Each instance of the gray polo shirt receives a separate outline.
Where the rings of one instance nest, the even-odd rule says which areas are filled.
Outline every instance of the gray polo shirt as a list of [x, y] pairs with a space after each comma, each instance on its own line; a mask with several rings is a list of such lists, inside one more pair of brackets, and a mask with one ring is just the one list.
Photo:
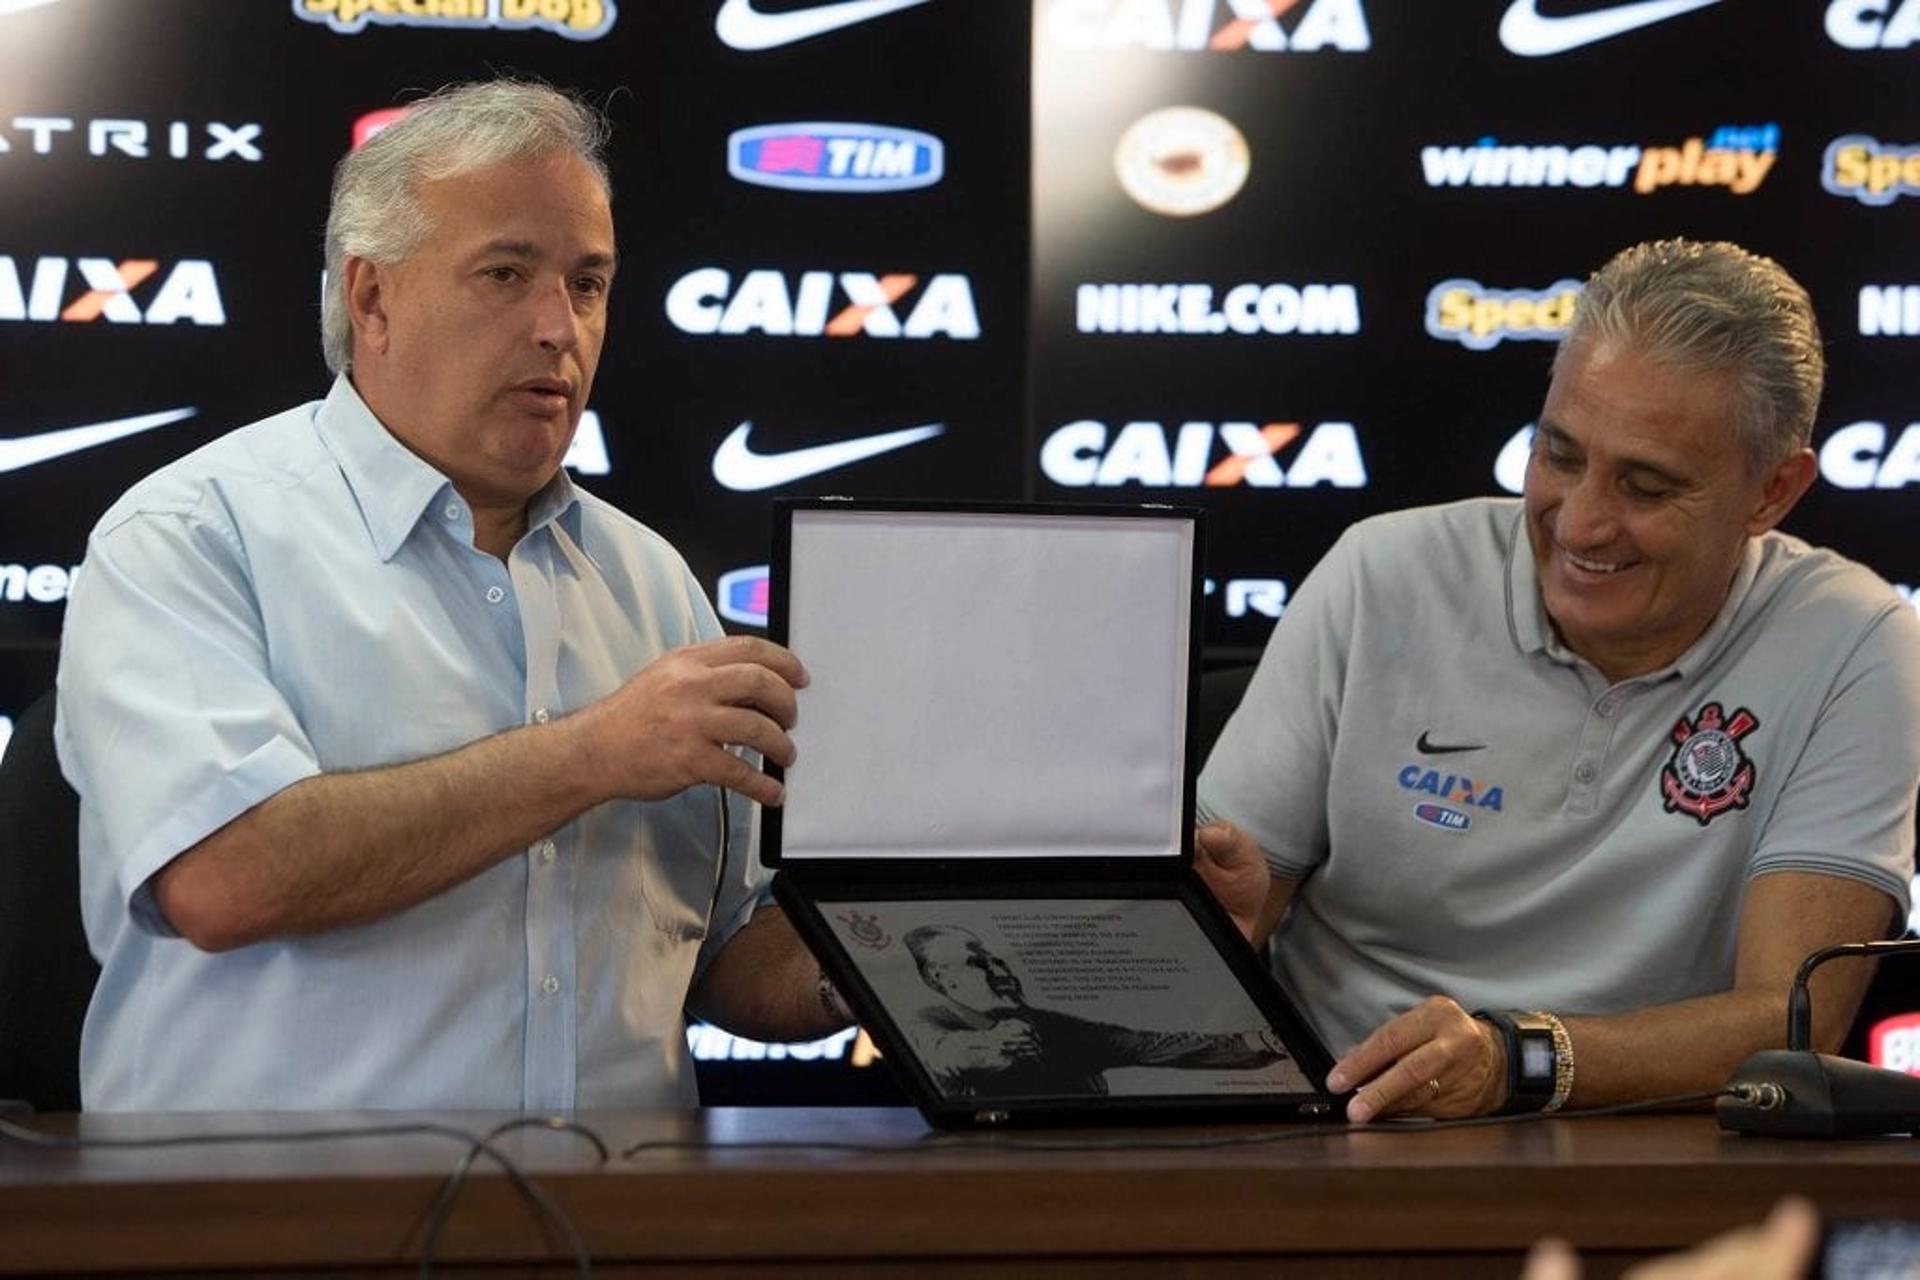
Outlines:
[[1519, 501], [1485, 499], [1389, 514], [1352, 526], [1300, 587], [1198, 782], [1202, 817], [1231, 819], [1266, 849], [1277, 875], [1305, 879], [1275, 940], [1276, 970], [1337, 1054], [1430, 993], [1450, 994], [1468, 1008], [1549, 1008], [1565, 1014], [1606, 1014], [1725, 990], [1733, 982], [1738, 914], [1748, 879], [1775, 870], [1838, 875], [1874, 884], [1905, 910], [1913, 868], [1916, 785], [1920, 785], [1920, 620], [1886, 583], [1856, 563], [1776, 532], [1750, 542], [1721, 615], [1671, 666], [1615, 685], [1560, 644], [1542, 610]]

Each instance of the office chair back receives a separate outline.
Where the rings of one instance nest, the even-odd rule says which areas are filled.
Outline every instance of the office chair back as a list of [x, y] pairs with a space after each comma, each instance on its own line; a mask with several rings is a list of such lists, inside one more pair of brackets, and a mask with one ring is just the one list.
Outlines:
[[85, 942], [80, 916], [77, 843], [78, 799], [59, 771], [53, 741], [54, 695], [49, 690], [19, 717], [0, 765], [0, 1099], [24, 1100], [40, 1111], [79, 1110], [78, 1051], [81, 1023], [100, 971]]

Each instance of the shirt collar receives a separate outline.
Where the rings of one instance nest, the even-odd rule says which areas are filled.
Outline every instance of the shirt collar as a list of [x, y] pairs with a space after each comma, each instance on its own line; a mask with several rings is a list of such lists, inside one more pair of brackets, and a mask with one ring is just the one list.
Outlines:
[[[314, 419], [323, 442], [340, 466], [363, 517], [374, 549], [384, 563], [395, 555], [424, 515], [457, 496], [448, 477], [404, 446], [374, 414], [358, 394], [347, 375], [339, 374]], [[563, 469], [528, 502], [528, 533], [564, 518], [566, 531], [578, 540], [578, 495]]]
[[[1523, 508], [1515, 512], [1510, 532], [1507, 574], [1507, 600], [1510, 631], [1515, 644], [1523, 654], [1543, 654], [1557, 662], [1569, 664], [1583, 660], [1566, 647], [1553, 630], [1540, 597], [1535, 560], [1525, 526]], [[1758, 539], [1748, 538], [1725, 602], [1703, 634], [1674, 662], [1658, 670], [1633, 678], [1638, 681], [1656, 680], [1671, 674], [1683, 677], [1705, 663], [1718, 650], [1757, 576], [1762, 555]]]

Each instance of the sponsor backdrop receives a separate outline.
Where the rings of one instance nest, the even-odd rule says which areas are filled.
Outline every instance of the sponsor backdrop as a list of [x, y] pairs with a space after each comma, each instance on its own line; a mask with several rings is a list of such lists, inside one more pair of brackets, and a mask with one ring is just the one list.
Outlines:
[[[498, 72], [529, 74], [586, 92], [615, 118], [615, 210], [622, 260], [600, 379], [569, 463], [580, 481], [656, 527], [681, 548], [734, 627], [764, 621], [767, 498], [790, 494], [1195, 502], [1211, 511], [1208, 652], [1215, 661], [1250, 660], [1301, 576], [1351, 520], [1399, 505], [1514, 489], [1551, 349], [1587, 271], [1625, 242], [1666, 233], [1730, 237], [1780, 258], [1815, 291], [1833, 368], [1817, 436], [1823, 476], [1790, 527], [1866, 560], [1898, 584], [1920, 583], [1912, 540], [1900, 537], [1920, 476], [1920, 253], [1909, 227], [1920, 197], [1920, 105], [1908, 91], [1920, 47], [1920, 1], [1486, 0], [1444, 5], [1392, 0], [515, 0], [0, 0], [0, 728], [51, 681], [63, 603], [92, 520], [132, 480], [229, 429], [325, 391], [316, 330], [326, 186], [337, 157], [421, 89]], [[745, 1046], [702, 1028], [695, 1049], [716, 1060], [770, 1053], [826, 1081], [872, 1048], [849, 1037], [797, 1049]], [[707, 1072], [714, 1091], [760, 1081]]]

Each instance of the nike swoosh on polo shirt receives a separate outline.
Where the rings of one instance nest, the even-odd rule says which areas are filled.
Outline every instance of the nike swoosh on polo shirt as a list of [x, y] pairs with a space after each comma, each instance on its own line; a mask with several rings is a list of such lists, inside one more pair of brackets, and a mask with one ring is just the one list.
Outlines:
[[762, 51], [802, 41], [927, 2], [927, 0], [842, 0], [789, 11], [770, 13], [755, 9], [753, 0], [725, 0], [715, 19], [715, 32], [725, 44], [742, 51]]
[[1720, 2], [1716, 0], [1637, 0], [1583, 13], [1552, 17], [1538, 12], [1538, 0], [1513, 0], [1502, 19], [1498, 32], [1503, 46], [1516, 55], [1533, 57], [1559, 54], [1636, 30]]
[[174, 423], [197, 414], [197, 408], [182, 408], [0, 440], [0, 474], [17, 470], [128, 436]]
[[713, 457], [712, 474], [721, 485], [734, 491], [757, 491], [777, 487], [939, 436], [945, 431], [944, 424], [930, 424], [773, 454], [755, 453], [748, 444], [751, 421], [741, 423], [723, 441]]

